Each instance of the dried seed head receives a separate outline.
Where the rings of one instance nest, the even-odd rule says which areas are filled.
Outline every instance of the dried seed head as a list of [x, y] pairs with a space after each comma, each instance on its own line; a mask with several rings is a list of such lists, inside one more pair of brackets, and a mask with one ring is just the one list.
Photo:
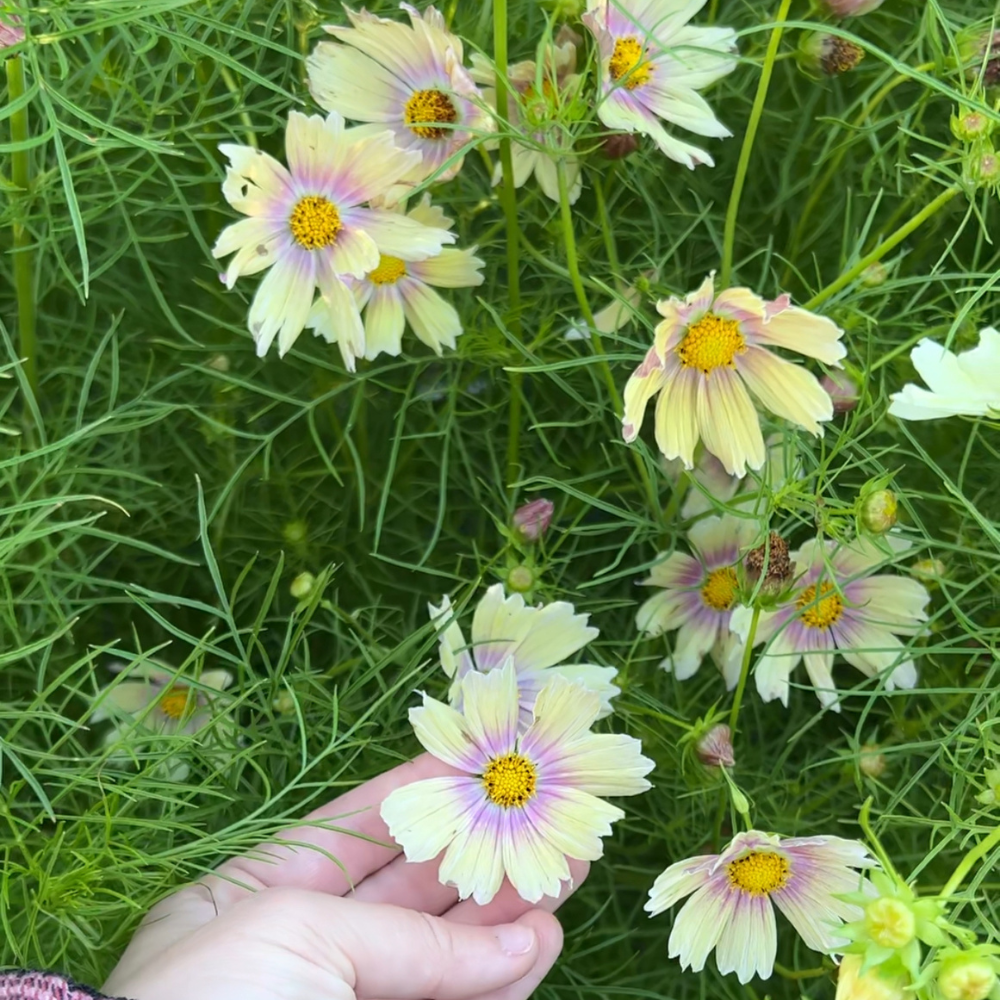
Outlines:
[[751, 550], [744, 559], [744, 567], [748, 584], [755, 587], [761, 581], [761, 590], [765, 593], [773, 595], [784, 589], [792, 580], [794, 575], [787, 542], [776, 532], [771, 531], [767, 542]]

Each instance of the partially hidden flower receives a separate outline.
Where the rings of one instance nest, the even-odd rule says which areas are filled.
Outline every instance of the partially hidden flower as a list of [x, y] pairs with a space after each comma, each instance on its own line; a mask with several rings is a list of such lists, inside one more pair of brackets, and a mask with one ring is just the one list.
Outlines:
[[[658, 270], [652, 269], [644, 272], [636, 284], [621, 287], [614, 298], [593, 315], [593, 325], [599, 334], [606, 335], [617, 332], [635, 316], [651, 281], [655, 281], [658, 276]], [[592, 330], [583, 319], [578, 318], [567, 330], [563, 337], [567, 341], [590, 340], [592, 336]]]
[[317, 287], [325, 306], [344, 328], [337, 336], [348, 369], [353, 370], [353, 357], [364, 354], [364, 331], [358, 307], [346, 279], [361, 278], [378, 266], [382, 253], [410, 262], [433, 257], [456, 238], [450, 232], [387, 210], [361, 207], [408, 170], [418, 154], [397, 149], [388, 130], [357, 138], [336, 112], [324, 118], [291, 112], [286, 128], [285, 145], [288, 167], [255, 148], [226, 144], [219, 147], [230, 161], [222, 191], [230, 205], [248, 217], [225, 228], [212, 251], [217, 259], [235, 253], [222, 277], [228, 289], [242, 276], [270, 269], [258, 288], [247, 321], [261, 358], [277, 337], [279, 357], [290, 349], [307, 323]]
[[654, 917], [687, 896], [691, 896], [676, 917], [668, 943], [669, 957], [679, 957], [682, 967], [700, 972], [714, 948], [720, 974], [736, 973], [740, 983], [747, 983], [756, 975], [765, 980], [772, 975], [776, 953], [777, 935], [773, 905], [785, 915], [808, 947], [823, 954], [837, 949], [839, 925], [860, 915], [860, 907], [840, 900], [840, 895], [857, 889], [865, 882], [858, 871], [874, 864], [862, 843], [833, 836], [786, 838], [757, 831], [739, 833], [721, 854], [697, 856], [671, 865], [656, 879], [644, 908]]
[[856, 68], [864, 58], [865, 52], [863, 48], [851, 40], [825, 32], [810, 32], [803, 37], [797, 56], [800, 67], [810, 74], [820, 73], [830, 77], [844, 74]]
[[736, 65], [736, 33], [727, 27], [694, 27], [687, 23], [701, 5], [652, 2], [648, 0], [588, 0], [588, 9], [582, 20], [596, 39], [600, 61], [598, 117], [610, 129], [648, 134], [666, 156], [692, 169], [699, 164], [714, 165], [709, 153], [676, 137], [663, 126], [663, 120], [701, 136], [723, 138], [732, 134], [722, 125], [699, 92], [732, 71]]
[[363, 11], [346, 10], [351, 26], [326, 25], [323, 29], [337, 41], [320, 42], [306, 61], [310, 92], [320, 106], [357, 122], [379, 123], [392, 130], [397, 146], [420, 153], [420, 169], [412, 179], [417, 182], [432, 175], [440, 182], [454, 177], [461, 168], [465, 151], [474, 138], [490, 128], [482, 97], [463, 62], [463, 42], [447, 29], [443, 16], [432, 5], [421, 13], [407, 4], [400, 4], [411, 20], [409, 25]]
[[24, 41], [26, 35], [20, 18], [17, 14], [10, 13], [0, 17], [0, 50], [9, 48]]
[[637, 628], [649, 636], [677, 630], [672, 653], [660, 665], [682, 681], [695, 674], [706, 655], [710, 655], [731, 690], [739, 678], [743, 644], [730, 629], [732, 611], [737, 603], [739, 580], [736, 568], [743, 550], [753, 538], [756, 528], [754, 521], [726, 515], [721, 517], [708, 517], [696, 523], [687, 534], [692, 554], [676, 551], [654, 565], [643, 584], [661, 589], [641, 605], [636, 616]]
[[649, 401], [658, 394], [655, 416], [656, 443], [667, 459], [680, 458], [687, 469], [693, 468], [695, 448], [700, 439], [731, 475], [744, 476], [747, 468], [759, 471], [766, 459], [765, 444], [751, 394], [767, 409], [818, 436], [822, 434], [821, 422], [833, 419], [833, 402], [810, 371], [770, 353], [767, 347], [782, 347], [839, 368], [846, 351], [841, 341], [843, 331], [830, 320], [791, 305], [788, 294], [768, 303], [746, 288], [731, 288], [717, 294], [711, 274], [699, 289], [682, 300], [672, 297], [656, 305], [663, 319], [656, 329], [653, 346], [627, 383], [624, 396], [623, 437], [627, 443], [636, 439]]
[[696, 744], [695, 751], [700, 762], [707, 767], [734, 767], [735, 759], [730, 726], [721, 723], [715, 725], [700, 737]]
[[486, 905], [496, 896], [505, 876], [522, 898], [535, 904], [544, 896], [557, 896], [570, 874], [568, 859], [595, 861], [603, 855], [602, 839], [625, 813], [601, 797], [639, 794], [651, 786], [645, 778], [654, 763], [641, 755], [641, 743], [630, 736], [589, 732], [602, 708], [597, 694], [560, 676], [551, 677], [540, 690], [526, 731], [520, 725], [518, 678], [513, 664], [488, 673], [469, 672], [462, 680], [462, 712], [424, 695], [422, 707], [410, 709], [409, 717], [418, 739], [431, 754], [462, 773], [414, 782], [391, 793], [382, 804], [381, 815], [410, 862], [427, 862], [443, 852], [438, 878], [442, 883], [456, 886], [459, 896]]
[[564, 601], [528, 606], [519, 592], [505, 597], [502, 584], [495, 584], [489, 588], [476, 606], [471, 627], [471, 643], [467, 643], [461, 628], [454, 618], [451, 601], [445, 595], [440, 606], [429, 605], [430, 616], [440, 632], [439, 650], [443, 670], [453, 681], [449, 696], [452, 704], [461, 711], [464, 676], [474, 672], [489, 672], [511, 663], [515, 671], [520, 694], [522, 725], [530, 724], [535, 697], [548, 680], [557, 675], [581, 683], [599, 696], [601, 717], [612, 712], [611, 699], [620, 692], [613, 682], [617, 670], [588, 663], [563, 663], [600, 635], [598, 630], [588, 624], [589, 615], [576, 613], [572, 604]]
[[839, 414], [851, 411], [856, 407], [860, 399], [860, 390], [854, 379], [844, 371], [834, 371], [823, 376], [819, 383], [832, 399], [835, 414]]
[[[522, 187], [533, 174], [544, 195], [555, 202], [560, 200], [558, 171], [562, 168], [569, 203], [574, 204], [582, 191], [582, 175], [580, 159], [574, 155], [567, 119], [567, 110], [578, 97], [582, 79], [576, 72], [578, 36], [565, 25], [555, 40], [541, 46], [538, 61], [528, 60], [508, 66], [509, 94], [506, 121], [522, 138], [513, 140], [511, 147], [514, 187]], [[491, 108], [497, 107], [495, 69], [486, 58], [477, 53], [472, 56], [472, 78], [484, 86], [483, 97]], [[502, 164], [497, 162], [491, 182], [496, 186], [502, 179]]]
[[[445, 247], [435, 254], [419, 260], [407, 260], [385, 253], [379, 254], [378, 265], [361, 277], [347, 279], [363, 318], [363, 355], [368, 361], [383, 353], [396, 357], [401, 353], [403, 334], [407, 323], [420, 341], [440, 356], [445, 348], [453, 349], [464, 328], [457, 310], [436, 291], [434, 287], [449, 288], [472, 287], [482, 284], [484, 261], [475, 255], [476, 247], [461, 249]], [[342, 314], [321, 297], [314, 303], [307, 325], [326, 340], [339, 344], [346, 363], [351, 367], [359, 344], [355, 341], [356, 328], [343, 322]], [[452, 222], [425, 198], [402, 217], [423, 226], [449, 231]]]
[[[754, 644], [768, 643], [755, 668], [756, 687], [764, 701], [779, 699], [787, 706], [790, 674], [802, 660], [822, 706], [840, 711], [831, 667], [837, 654], [868, 677], [883, 675], [886, 690], [915, 687], [917, 675], [912, 652], [906, 649], [897, 636], [915, 636], [923, 630], [930, 596], [924, 585], [908, 577], [873, 572], [890, 559], [884, 547], [898, 539], [882, 539], [882, 545], [864, 538], [850, 544], [812, 539], [791, 556], [799, 576], [786, 602], [775, 610], [761, 613]], [[735, 610], [731, 626], [745, 639], [750, 612], [746, 607]]]
[[529, 543], [534, 543], [540, 540], [547, 531], [551, 523], [555, 508], [553, 502], [543, 497], [539, 497], [520, 506], [514, 513], [512, 519], [512, 527], [522, 540]]
[[866, 971], [862, 970], [863, 959], [858, 955], [845, 955], [841, 961], [838, 972], [835, 1000], [904, 1000], [913, 994], [906, 991], [910, 983], [909, 977], [901, 974], [885, 975], [879, 968], [870, 968]]
[[[90, 719], [93, 723], [110, 720], [115, 724], [104, 739], [106, 746], [127, 741], [137, 748], [150, 736], [198, 736], [218, 745], [232, 742], [236, 725], [218, 712], [221, 692], [231, 684], [233, 677], [226, 669], [205, 670], [193, 681], [157, 661], [146, 660], [129, 665], [118, 662], [111, 664], [110, 669], [115, 673], [125, 673], [126, 677], [107, 686], [98, 693]], [[183, 781], [189, 773], [189, 765], [178, 757], [165, 761], [166, 774], [173, 780]]]
[[873, 11], [882, 5], [885, 0], [825, 0], [826, 5], [833, 14], [841, 18], [864, 15]]
[[951, 947], [941, 949], [935, 957], [936, 981], [937, 988], [943, 1000], [994, 1000], [1000, 992], [1000, 949], [995, 945], [985, 944], [966, 949]]
[[911, 352], [911, 362], [929, 389], [910, 384], [891, 396], [890, 414], [904, 420], [925, 420], [958, 415], [1000, 417], [1000, 333], [992, 327], [981, 330], [977, 347], [957, 355], [931, 340], [923, 338]]

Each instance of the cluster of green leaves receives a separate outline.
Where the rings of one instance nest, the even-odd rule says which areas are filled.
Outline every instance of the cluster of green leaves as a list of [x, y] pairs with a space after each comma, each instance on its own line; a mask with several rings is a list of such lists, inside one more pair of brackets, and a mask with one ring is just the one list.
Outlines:
[[[684, 685], [656, 668], [666, 647], [635, 635], [636, 582], [658, 555], [683, 542], [683, 525], [653, 449], [638, 452], [663, 501], [652, 511], [590, 345], [562, 339], [577, 314], [558, 209], [530, 185], [518, 192], [522, 301], [510, 309], [503, 215], [480, 152], [436, 197], [488, 262], [486, 285], [455, 297], [467, 328], [456, 352], [438, 360], [419, 346], [346, 375], [333, 348], [304, 338], [286, 360], [257, 360], [244, 324], [248, 292], [224, 292], [208, 249], [230, 216], [221, 196], [219, 142], [251, 142], [279, 155], [287, 110], [308, 105], [301, 59], [340, 7], [290, 0], [49, 0], [26, 9], [27, 144], [0, 139], [3, 158], [30, 149], [34, 185], [27, 194], [6, 181], [2, 210], [0, 452], [0, 962], [67, 969], [85, 981], [100, 982], [146, 907], [166, 891], [416, 750], [404, 716], [415, 686], [443, 692], [425, 605], [445, 592], [472, 602], [503, 565], [501, 524], [519, 501], [541, 491], [558, 505], [538, 597], [572, 599], [602, 630], [592, 655], [621, 671], [617, 719], [657, 761], [654, 791], [630, 802], [602, 861], [566, 909], [567, 955], [543, 989], [552, 994], [692, 997], [736, 993], [735, 981], [683, 974], [665, 958], [668, 918], [649, 921], [640, 910], [649, 884], [664, 864], [708, 849], [727, 828], [722, 787], [682, 761], [677, 738], [725, 694], [710, 664]], [[996, 823], [995, 808], [977, 803], [984, 769], [1000, 757], [996, 651], [1000, 637], [1000, 467], [995, 430], [960, 419], [910, 428], [885, 419], [887, 395], [910, 377], [908, 349], [925, 334], [962, 349], [998, 313], [998, 204], [984, 193], [956, 198], [890, 254], [882, 284], [851, 284], [822, 307], [847, 331], [848, 359], [865, 390], [861, 404], [816, 443], [791, 434], [808, 476], [768, 504], [769, 525], [800, 541], [876, 476], [891, 476], [917, 557], [941, 558], [948, 572], [935, 589], [918, 691], [887, 693], [841, 666], [844, 712], [822, 714], [808, 687], [794, 687], [789, 710], [748, 697], [741, 716], [736, 773], [759, 826], [789, 834], [858, 834], [858, 804], [873, 795], [877, 829], [899, 870], [933, 893], [968, 846]], [[968, 86], [948, 64], [949, 38], [984, 14], [979, 0], [893, 0], [848, 28], [869, 56], [849, 77], [815, 83], [784, 58], [775, 67], [737, 228], [735, 278], [769, 298], [786, 289], [804, 302], [961, 175], [948, 119]], [[711, 146], [718, 166], [689, 173], [648, 147], [613, 165], [591, 151], [573, 224], [590, 301], [652, 269], [658, 273], [640, 315], [605, 346], [619, 388], [651, 340], [653, 298], [694, 288], [719, 262], [726, 207], [773, 5], [714, 0], [701, 15], [740, 29], [743, 64], [708, 96], [736, 138]], [[229, 668], [241, 739], [226, 767], [185, 738], [154, 741], [124, 767], [112, 759], [87, 711], [113, 660], [153, 656], [187, 670]], [[39, 342], [37, 393], [31, 391], [16, 356], [13, 226], [29, 233]], [[536, 0], [510, 0], [511, 59], [529, 58], [548, 21]], [[962, 917], [988, 937], [1000, 928], [988, 863], [974, 875]], [[471, 46], [491, 51], [490, 5], [447, 2], [442, 9]], [[516, 476], [507, 470], [512, 379], [524, 394]], [[829, 995], [827, 978], [771, 983], [775, 995]], [[194, 765], [185, 785], [167, 783], [156, 765], [182, 752]], [[877, 780], [859, 770], [861, 745], [879, 743], [888, 765]], [[818, 964], [784, 933], [778, 959], [792, 969]], [[288, 593], [291, 578], [308, 569], [320, 583], [302, 603]], [[782, 46], [790, 54], [809, 13], [803, 0]], [[579, 149], [596, 150], [601, 132], [592, 120], [582, 124]]]

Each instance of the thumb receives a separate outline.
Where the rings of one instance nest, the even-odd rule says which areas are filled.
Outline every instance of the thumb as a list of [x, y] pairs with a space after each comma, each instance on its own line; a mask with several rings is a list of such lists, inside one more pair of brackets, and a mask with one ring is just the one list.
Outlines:
[[530, 974], [540, 956], [540, 942], [531, 918], [494, 926], [461, 925], [421, 912], [383, 904], [367, 904], [327, 897], [324, 901], [338, 911], [324, 922], [333, 959], [345, 981], [352, 985], [359, 1000], [463, 1000], [500, 990]]

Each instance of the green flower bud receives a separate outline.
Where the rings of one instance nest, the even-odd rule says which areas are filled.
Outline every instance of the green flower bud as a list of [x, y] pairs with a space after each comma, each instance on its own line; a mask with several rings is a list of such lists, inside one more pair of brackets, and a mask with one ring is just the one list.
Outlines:
[[507, 575], [506, 585], [508, 590], [513, 593], [526, 593], [532, 590], [535, 584], [535, 573], [529, 566], [522, 564], [514, 566], [510, 569]]
[[289, 589], [292, 596], [299, 600], [306, 598], [313, 591], [316, 581], [314, 575], [309, 572], [302, 572], [296, 576], [290, 585]]
[[883, 534], [887, 532], [896, 524], [898, 512], [898, 502], [896, 496], [890, 489], [880, 489], [869, 493], [862, 502], [860, 514], [862, 524], [865, 529], [874, 534]]
[[964, 111], [960, 114], [952, 114], [950, 121], [951, 133], [959, 140], [965, 142], [971, 142], [988, 137], [993, 130], [993, 122], [979, 111]]
[[306, 542], [308, 535], [308, 526], [304, 520], [300, 519], [296, 519], [288, 522], [283, 527], [282, 532], [282, 536], [285, 542], [290, 546], [297, 547], [302, 545]]
[[936, 984], [945, 1000], [987, 1000], [997, 982], [997, 976], [993, 964], [985, 957], [969, 954], [960, 954], [942, 961]]

